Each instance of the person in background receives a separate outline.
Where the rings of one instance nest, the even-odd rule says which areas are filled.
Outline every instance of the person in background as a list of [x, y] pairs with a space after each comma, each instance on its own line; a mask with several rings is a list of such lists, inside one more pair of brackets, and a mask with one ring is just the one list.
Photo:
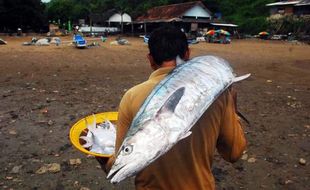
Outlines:
[[[152, 163], [135, 176], [135, 185], [137, 190], [190, 190], [204, 190], [215, 189], [215, 181], [211, 171], [212, 163], [216, 149], [226, 161], [233, 162], [237, 161], [241, 156], [246, 146], [246, 141], [242, 127], [236, 112], [236, 92], [231, 88], [222, 93], [197, 122], [192, 129], [192, 135], [177, 143], [172, 149]], [[128, 90], [123, 97], [119, 106], [119, 116], [117, 124], [116, 144], [115, 147], [117, 153], [120, 147], [128, 129], [133, 119], [141, 106], [154, 87], [172, 71], [176, 66], [176, 57], [180, 55], [180, 59], [187, 60], [190, 58], [190, 52], [185, 34], [180, 30], [173, 27], [163, 27], [154, 31], [150, 36], [149, 43], [149, 53], [147, 56], [150, 66], [154, 71], [150, 76], [148, 80]], [[115, 160], [115, 155], [108, 159], [100, 158], [96, 158], [107, 173]]]

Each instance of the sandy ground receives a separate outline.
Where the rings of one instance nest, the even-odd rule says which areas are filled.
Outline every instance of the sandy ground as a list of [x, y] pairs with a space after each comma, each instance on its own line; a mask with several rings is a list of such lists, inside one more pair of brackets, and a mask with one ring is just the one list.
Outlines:
[[[30, 41], [30, 37], [19, 38], [3, 37], [9, 43], [0, 47], [0, 147], [1, 151], [0, 166], [0, 189], [83, 189], [134, 189], [133, 180], [127, 180], [116, 186], [109, 184], [95, 159], [77, 151], [71, 144], [68, 137], [70, 127], [79, 119], [92, 113], [117, 110], [118, 104], [124, 92], [132, 86], [146, 80], [151, 71], [146, 61], [147, 47], [140, 38], [127, 38], [132, 44], [127, 46], [113, 46], [109, 43], [114, 37], [96, 47], [85, 49], [76, 49], [69, 45], [42, 47], [25, 47], [20, 44], [25, 41]], [[310, 67], [310, 46], [283, 42], [249, 40], [245, 41], [235, 41], [228, 45], [200, 43], [191, 47], [193, 56], [209, 54], [221, 56], [229, 61], [238, 74], [252, 73], [252, 78], [236, 85], [239, 94], [238, 105], [239, 109], [251, 122], [251, 126], [245, 128], [248, 145], [247, 151], [241, 160], [233, 164], [227, 163], [217, 155], [213, 167], [218, 189], [309, 189], [310, 185]], [[54, 163], [54, 171], [46, 171], [42, 167]], [[70, 163], [70, 159], [81, 159], [81, 164]], [[307, 161], [303, 166], [301, 158]]]

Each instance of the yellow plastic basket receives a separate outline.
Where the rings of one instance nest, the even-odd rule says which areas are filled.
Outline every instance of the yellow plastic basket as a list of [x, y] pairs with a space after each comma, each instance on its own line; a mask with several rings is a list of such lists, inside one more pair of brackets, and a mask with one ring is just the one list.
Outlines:
[[[71, 142], [74, 146], [76, 148], [80, 151], [87, 154], [99, 157], [110, 157], [113, 155], [100, 154], [88, 151], [88, 150], [83, 147], [80, 143], [80, 137], [82, 132], [87, 128], [85, 119], [86, 119], [88, 123], [92, 123], [94, 119], [93, 115], [91, 115], [81, 119], [77, 122], [71, 127], [69, 136]], [[96, 114], [95, 115], [97, 125], [98, 123], [102, 123], [105, 120], [110, 120], [110, 121], [115, 123], [116, 120], [117, 122], [118, 116], [118, 112], [105, 112]]]

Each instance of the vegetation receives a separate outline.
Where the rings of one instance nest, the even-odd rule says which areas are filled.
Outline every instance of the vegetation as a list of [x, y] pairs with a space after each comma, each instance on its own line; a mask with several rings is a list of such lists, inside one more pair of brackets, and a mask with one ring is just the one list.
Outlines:
[[[4, 26], [7, 28], [14, 30], [18, 27], [39, 29], [45, 21], [47, 23], [46, 16], [50, 22], [58, 22], [62, 24], [70, 20], [74, 22], [81, 18], [87, 18], [90, 13], [102, 13], [113, 8], [121, 12], [128, 12], [132, 17], [136, 17], [146, 12], [150, 8], [156, 6], [177, 3], [188, 2], [188, 0], [159, 0], [155, 1], [151, 0], [52, 0], [45, 5], [39, 0], [0, 0], [0, 26]], [[256, 34], [260, 31], [265, 30], [267, 26], [266, 18], [269, 14], [268, 7], [264, 6], [268, 3], [276, 1], [274, 0], [203, 0], [206, 6], [214, 13], [220, 12], [223, 20], [239, 25], [240, 32]]]
[[[122, 12], [127, 12], [134, 17], [144, 14], [147, 10], [155, 6], [186, 2], [186, 0], [160, 0], [156, 1], [148, 0], [52, 0], [48, 5], [48, 15], [50, 20], [63, 20], [65, 21], [69, 19], [75, 20], [79, 18], [86, 18], [89, 13], [103, 12], [112, 8], [114, 8]], [[204, 0], [205, 5], [214, 13], [221, 12], [224, 20], [240, 25], [241, 32], [257, 34], [260, 31], [265, 30], [267, 26], [266, 18], [269, 13], [268, 7], [264, 6], [268, 3], [275, 1], [273, 0]]]
[[294, 36], [300, 39], [302, 39], [303, 34], [309, 34], [310, 32], [310, 18], [309, 16], [305, 16], [297, 17], [293, 15], [290, 15], [286, 16], [278, 16], [270, 17], [267, 19], [269, 27], [269, 30], [274, 34], [286, 34], [290, 33]]
[[21, 28], [28, 31], [35, 30], [33, 31], [39, 32], [42, 27], [47, 25], [46, 20], [45, 5], [39, 0], [0, 0], [0, 31], [10, 32], [12, 31], [16, 32], [17, 28]]
[[268, 25], [266, 19], [269, 15], [269, 8], [265, 6], [265, 5], [269, 3], [274, 2], [274, 0], [220, 0], [219, 3], [219, 10], [222, 12], [224, 20], [234, 23], [238, 25], [239, 25], [240, 32], [245, 33], [256, 34], [267, 29]]

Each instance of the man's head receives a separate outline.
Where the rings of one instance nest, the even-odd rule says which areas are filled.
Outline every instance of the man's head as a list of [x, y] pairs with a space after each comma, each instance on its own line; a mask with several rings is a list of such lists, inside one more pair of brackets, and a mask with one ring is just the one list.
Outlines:
[[152, 32], [149, 39], [148, 43], [149, 51], [149, 55], [148, 57], [151, 63], [152, 67], [157, 66], [157, 67], [161, 67], [164, 62], [171, 61], [175, 61], [177, 56], [185, 60], [189, 59], [189, 50], [186, 36], [185, 35], [181, 30], [171, 26], [166, 26], [157, 29]]

